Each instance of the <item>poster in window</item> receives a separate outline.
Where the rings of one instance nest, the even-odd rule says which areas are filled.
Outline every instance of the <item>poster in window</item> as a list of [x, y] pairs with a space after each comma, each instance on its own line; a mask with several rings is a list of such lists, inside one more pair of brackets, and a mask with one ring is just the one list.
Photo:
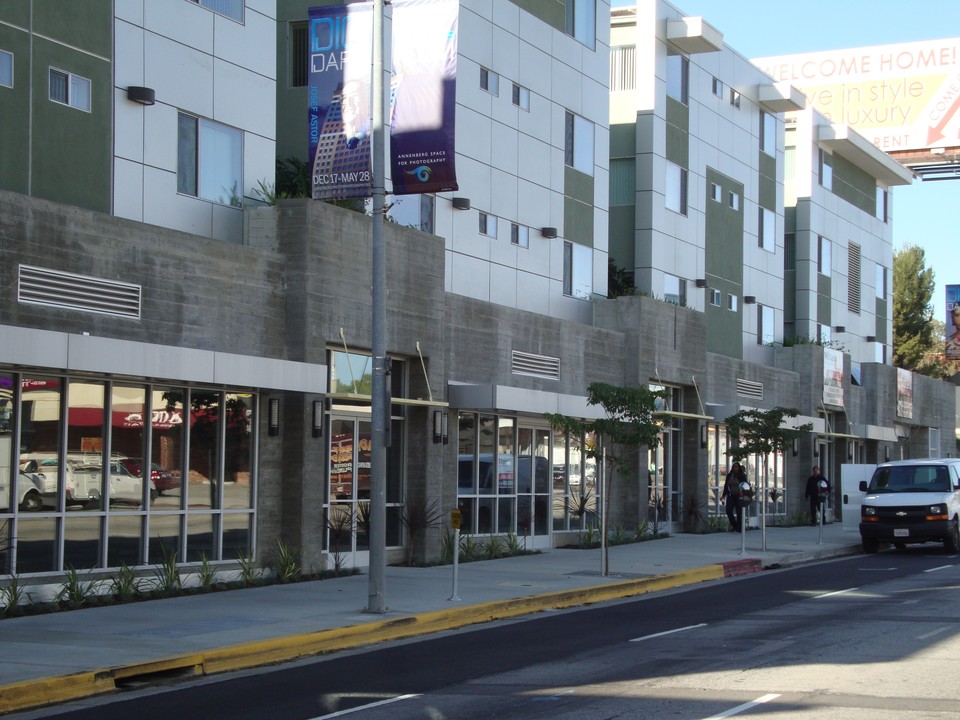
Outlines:
[[[454, 134], [455, 92], [459, 4], [454, 0], [395, 0], [390, 6], [393, 18], [384, 27], [391, 28], [391, 76], [385, 110], [385, 124], [389, 125], [390, 171], [394, 195], [456, 190]], [[309, 151], [313, 199], [339, 199], [371, 196], [372, 52], [373, 5], [366, 2], [309, 9], [308, 106]]]
[[946, 285], [945, 289], [946, 297], [946, 317], [945, 321], [946, 335], [945, 355], [949, 359], [960, 360], [960, 285]]

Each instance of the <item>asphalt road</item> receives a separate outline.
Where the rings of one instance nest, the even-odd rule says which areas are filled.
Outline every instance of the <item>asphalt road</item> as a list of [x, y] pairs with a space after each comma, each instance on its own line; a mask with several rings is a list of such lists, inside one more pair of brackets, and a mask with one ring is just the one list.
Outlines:
[[211, 718], [293, 720], [348, 716], [365, 720], [533, 718], [567, 719], [751, 717], [857, 719], [956, 717], [960, 707], [960, 683], [955, 682], [960, 650], [959, 558], [920, 548], [914, 551], [864, 556], [757, 574], [685, 590], [520, 620], [229, 676], [148, 688], [131, 688], [129, 693], [11, 717], [24, 718], [207, 720]]

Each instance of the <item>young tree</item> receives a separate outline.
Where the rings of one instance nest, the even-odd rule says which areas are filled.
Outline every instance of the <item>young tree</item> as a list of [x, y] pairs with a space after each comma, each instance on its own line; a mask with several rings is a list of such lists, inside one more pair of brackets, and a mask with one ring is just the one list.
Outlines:
[[760, 455], [762, 464], [762, 505], [761, 524], [763, 531], [763, 549], [766, 549], [765, 525], [768, 469], [768, 456], [774, 452], [784, 453], [794, 440], [811, 431], [813, 426], [809, 423], [793, 427], [785, 425], [785, 420], [799, 417], [799, 411], [794, 408], [786, 408], [777, 406], [769, 410], [744, 409], [725, 419], [728, 435], [731, 439], [727, 454], [733, 458], [743, 459], [753, 455]]
[[606, 545], [606, 521], [609, 498], [607, 478], [608, 466], [627, 476], [636, 472], [635, 452], [641, 447], [654, 447], [659, 443], [661, 426], [655, 416], [659, 402], [668, 399], [668, 391], [652, 390], [647, 386], [622, 387], [596, 382], [588, 386], [588, 404], [602, 407], [607, 416], [596, 419], [584, 419], [549, 413], [545, 416], [555, 431], [564, 432], [576, 437], [593, 435], [597, 441], [593, 443], [585, 443], [583, 450], [585, 456], [596, 461], [603, 471], [602, 500], [602, 518], [603, 528], [601, 533], [604, 575], [608, 572]]
[[935, 283], [933, 270], [926, 267], [924, 249], [915, 245], [908, 245], [893, 255], [893, 365], [934, 377], [945, 377], [950, 373], [941, 361], [943, 353], [943, 336], [938, 331], [931, 304]]

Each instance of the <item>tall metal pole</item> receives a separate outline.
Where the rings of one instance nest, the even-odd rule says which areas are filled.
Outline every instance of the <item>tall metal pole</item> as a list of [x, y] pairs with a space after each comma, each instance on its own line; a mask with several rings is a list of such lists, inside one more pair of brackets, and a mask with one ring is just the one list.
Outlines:
[[384, 0], [374, 0], [373, 33], [371, 171], [372, 175], [372, 325], [371, 349], [373, 364], [371, 417], [371, 474], [369, 580], [367, 613], [383, 613], [387, 611], [385, 596], [386, 512], [386, 435], [389, 409], [386, 400], [386, 266], [383, 233], [385, 198], [384, 84]]

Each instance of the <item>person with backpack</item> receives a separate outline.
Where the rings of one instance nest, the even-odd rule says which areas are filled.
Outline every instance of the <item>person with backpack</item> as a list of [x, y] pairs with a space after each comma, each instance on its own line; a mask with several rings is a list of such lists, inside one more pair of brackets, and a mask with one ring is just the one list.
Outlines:
[[742, 532], [743, 509], [740, 502], [741, 490], [741, 483], [747, 481], [746, 473], [742, 466], [739, 462], [734, 462], [726, 477], [720, 500], [724, 503], [727, 516], [730, 523], [732, 532]]
[[831, 490], [831, 486], [829, 480], [821, 474], [819, 466], [813, 466], [811, 475], [807, 480], [805, 488], [805, 496], [809, 501], [811, 520], [811, 525], [815, 527], [818, 523], [818, 512], [825, 513], [827, 499]]

